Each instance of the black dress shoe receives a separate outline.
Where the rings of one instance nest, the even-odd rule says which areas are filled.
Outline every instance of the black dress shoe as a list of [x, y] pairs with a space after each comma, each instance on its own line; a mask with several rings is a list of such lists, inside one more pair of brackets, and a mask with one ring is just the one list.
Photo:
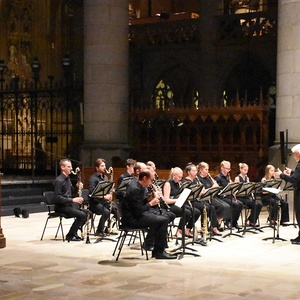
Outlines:
[[171, 255], [164, 251], [164, 252], [159, 253], [155, 253], [155, 258], [158, 259], [176, 259], [177, 257], [173, 255]]
[[225, 225], [229, 230], [230, 228], [231, 230], [232, 226], [231, 222], [227, 221], [226, 220]]
[[76, 234], [73, 236], [77, 239], [82, 240], [84, 239]]
[[72, 236], [67, 236], [66, 239], [68, 242], [73, 241], [81, 241], [83, 240], [79, 237], [74, 236], [70, 237]]
[[298, 238], [292, 239], [290, 240], [292, 244], [300, 244], [300, 236], [296, 237]]
[[155, 246], [146, 245], [144, 242], [142, 245], [142, 248], [146, 250], [147, 251], [153, 251], [154, 247]]
[[212, 232], [212, 235], [215, 236], [222, 236], [222, 234], [220, 233]]
[[104, 236], [104, 232], [101, 230], [97, 230], [94, 235], [96, 236], [100, 236], [103, 237]]
[[201, 238], [196, 239], [195, 242], [196, 243], [201, 245], [202, 246], [207, 246], [207, 243], [202, 239], [204, 238], [199, 237]]
[[242, 228], [236, 223], [233, 225], [232, 226], [238, 230]]

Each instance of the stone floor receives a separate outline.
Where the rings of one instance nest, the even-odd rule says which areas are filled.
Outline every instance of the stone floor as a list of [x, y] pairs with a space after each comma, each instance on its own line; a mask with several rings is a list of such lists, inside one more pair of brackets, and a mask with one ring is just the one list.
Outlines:
[[[116, 242], [104, 241], [94, 244], [95, 238], [91, 235], [91, 245], [84, 242], [64, 242], [60, 239], [54, 240], [57, 220], [51, 220], [44, 237], [43, 241], [39, 241], [47, 214], [43, 213], [36, 213], [25, 219], [12, 216], [2, 217], [1, 225], [7, 242], [6, 248], [0, 249], [0, 299], [57, 299], [220, 299], [300, 299], [300, 286], [299, 282], [300, 270], [300, 246], [290, 244], [289, 239], [296, 236], [297, 230], [294, 226], [280, 227], [280, 236], [288, 241], [270, 240], [264, 242], [263, 238], [273, 236], [272, 228], [266, 228], [263, 232], [258, 234], [246, 233], [243, 238], [232, 236], [225, 238], [220, 242], [211, 240], [206, 247], [198, 245], [191, 246], [202, 256], [197, 257], [186, 255], [181, 259], [168, 261], [151, 259], [147, 262], [144, 256], [140, 256], [140, 251], [125, 245], [118, 262], [111, 256]], [[64, 220], [64, 227], [67, 231], [71, 220]], [[175, 248], [175, 241], [170, 241], [169, 249]], [[266, 216], [262, 215], [261, 220], [266, 220]]]

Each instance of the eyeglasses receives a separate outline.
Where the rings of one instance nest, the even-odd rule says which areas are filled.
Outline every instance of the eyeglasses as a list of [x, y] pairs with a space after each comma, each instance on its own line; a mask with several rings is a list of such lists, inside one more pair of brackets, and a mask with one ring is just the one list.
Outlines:
[[231, 170], [231, 168], [225, 167], [224, 168], [224, 169], [229, 170]]

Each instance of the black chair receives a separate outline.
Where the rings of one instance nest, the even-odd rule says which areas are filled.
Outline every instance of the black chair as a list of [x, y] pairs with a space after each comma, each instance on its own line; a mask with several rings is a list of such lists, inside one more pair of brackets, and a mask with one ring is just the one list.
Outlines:
[[116, 246], [115, 247], [112, 255], [115, 256], [116, 252], [118, 251], [116, 258], [116, 261], [118, 261], [121, 252], [125, 242], [126, 238], [129, 237], [130, 239], [138, 237], [140, 243], [141, 255], [144, 255], [144, 250], [145, 250], [146, 254], [146, 259], [148, 260], [149, 259], [147, 251], [148, 250], [142, 248], [145, 241], [145, 233], [147, 232], [147, 228], [142, 228], [134, 229], [127, 226], [122, 225], [122, 215], [121, 206], [119, 202], [120, 201], [115, 201], [114, 204], [116, 208], [117, 214], [117, 218], [116, 222], [117, 228], [120, 231]]
[[40, 241], [41, 240], [43, 240], [43, 238], [49, 219], [53, 219], [58, 218], [59, 220], [59, 224], [56, 232], [55, 239], [56, 239], [60, 228], [61, 230], [63, 241], [65, 241], [64, 233], [63, 231], [62, 220], [63, 218], [67, 218], [64, 214], [55, 212], [54, 209], [54, 202], [53, 200], [54, 196], [54, 192], [52, 191], [47, 191], [43, 193], [44, 198], [48, 208], [48, 215], [46, 221]]

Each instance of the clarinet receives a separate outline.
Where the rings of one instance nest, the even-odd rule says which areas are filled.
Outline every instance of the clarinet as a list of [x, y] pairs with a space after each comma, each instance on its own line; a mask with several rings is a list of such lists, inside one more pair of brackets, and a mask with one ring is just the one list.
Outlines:
[[[106, 167], [104, 171], [107, 175], [110, 175], [110, 181], [113, 181], [113, 177], [114, 173], [113, 167], [109, 167], [107, 171]], [[113, 224], [111, 219], [111, 215], [108, 220], [107, 229], [109, 234], [112, 233], [112, 228]], [[112, 213], [112, 202], [108, 201], [109, 202], [109, 206], [110, 214]], [[112, 191], [111, 189], [110, 193], [112, 196], [113, 198], [114, 186], [113, 184]]]
[[[90, 240], [89, 236], [90, 232], [90, 212], [87, 208], [87, 212], [86, 229], [86, 244], [90, 244]], [[77, 176], [77, 182], [80, 183], [81, 181], [81, 171], [79, 167], [78, 166], [75, 170], [75, 172], [71, 171], [71, 173]], [[82, 197], [82, 187], [81, 189], [79, 185], [78, 188], [78, 196], [81, 197]], [[82, 230], [83, 240], [84, 238], [84, 234]]]
[[156, 190], [159, 194], [159, 202], [160, 200], [159, 206], [161, 212], [161, 206], [166, 206], [166, 210], [169, 211], [170, 211], [170, 206], [167, 204], [162, 195], [162, 191], [160, 187], [154, 182], [152, 184], [152, 188], [154, 189], [154, 193]]

